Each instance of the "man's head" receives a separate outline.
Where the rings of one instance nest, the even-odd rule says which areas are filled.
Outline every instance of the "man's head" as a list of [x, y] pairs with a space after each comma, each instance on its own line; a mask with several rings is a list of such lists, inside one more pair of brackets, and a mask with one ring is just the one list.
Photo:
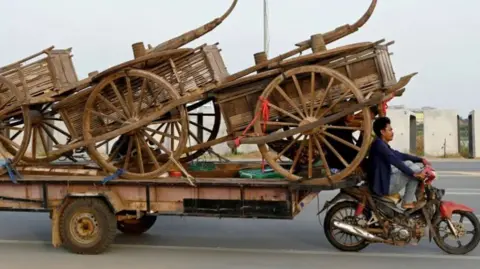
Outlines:
[[391, 126], [391, 122], [389, 118], [387, 117], [379, 117], [374, 121], [373, 126], [373, 130], [377, 137], [378, 137], [387, 142], [392, 141], [394, 135], [393, 130]]
[[374, 118], [379, 114], [379, 110], [378, 106], [371, 106], [370, 108], [370, 112], [373, 119]]

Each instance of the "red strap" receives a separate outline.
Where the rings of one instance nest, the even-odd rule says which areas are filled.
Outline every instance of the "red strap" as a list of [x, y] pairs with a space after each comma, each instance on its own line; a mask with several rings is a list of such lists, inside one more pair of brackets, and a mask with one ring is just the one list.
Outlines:
[[269, 118], [269, 101], [261, 96], [259, 98], [262, 102], [261, 109], [255, 116], [254, 118], [245, 129], [242, 133], [242, 135], [238, 137], [234, 140], [235, 143], [235, 147], [239, 147], [241, 143], [241, 139], [245, 137], [245, 135], [255, 122], [257, 121], [259, 116], [262, 115], [263, 121], [264, 119], [263, 132], [265, 133], [267, 125], [267, 122]]
[[[265, 98], [261, 96], [260, 95], [259, 99], [262, 103], [261, 104], [261, 110], [256, 114], [254, 118], [245, 129], [242, 133], [242, 135], [238, 137], [234, 140], [235, 146], [235, 147], [239, 147], [241, 143], [241, 139], [245, 137], [245, 135], [252, 126], [258, 119], [260, 115], [261, 115], [264, 122], [263, 125], [263, 133], [267, 132], [266, 131], [267, 126], [267, 122], [269, 119], [269, 101]], [[262, 156], [262, 173], [264, 172], [265, 162], [265, 160]]]
[[393, 93], [392, 96], [388, 99], [383, 102], [382, 103], [382, 111], [385, 116], [387, 111], [388, 105], [387, 103], [393, 99]]

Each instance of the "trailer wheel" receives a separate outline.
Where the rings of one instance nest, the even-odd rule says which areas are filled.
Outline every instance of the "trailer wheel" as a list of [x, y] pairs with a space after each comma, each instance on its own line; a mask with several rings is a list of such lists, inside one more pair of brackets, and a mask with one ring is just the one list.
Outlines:
[[60, 222], [60, 232], [64, 246], [71, 252], [79, 254], [99, 254], [105, 251], [114, 241], [116, 233], [116, 219], [114, 214], [106, 204], [102, 200], [93, 198], [83, 198], [74, 200], [66, 206], [61, 215]]
[[122, 221], [118, 221], [117, 224], [117, 229], [123, 233], [131, 235], [138, 235], [142, 234], [146, 232], [155, 224], [157, 218], [158, 217], [149, 215], [145, 215], [139, 219], [135, 219]]

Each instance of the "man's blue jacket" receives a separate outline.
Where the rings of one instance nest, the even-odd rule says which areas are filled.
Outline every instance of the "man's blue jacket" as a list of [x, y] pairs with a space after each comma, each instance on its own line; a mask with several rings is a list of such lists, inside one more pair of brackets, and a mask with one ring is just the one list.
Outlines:
[[408, 176], [413, 177], [414, 171], [404, 164], [404, 161], [409, 160], [413, 162], [422, 162], [422, 158], [403, 153], [393, 149], [385, 142], [381, 138], [376, 137], [371, 145], [368, 160], [368, 169], [367, 173], [371, 191], [380, 196], [384, 196], [389, 194], [390, 181], [392, 169], [391, 170], [391, 165], [395, 166], [402, 172]]

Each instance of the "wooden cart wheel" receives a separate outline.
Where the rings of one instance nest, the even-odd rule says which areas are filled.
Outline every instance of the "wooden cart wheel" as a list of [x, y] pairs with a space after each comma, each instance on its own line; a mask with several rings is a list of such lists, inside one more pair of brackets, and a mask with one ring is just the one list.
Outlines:
[[[364, 136], [364, 143], [356, 146], [353, 141], [347, 141], [333, 134], [339, 131], [371, 133], [371, 119], [368, 107], [366, 107], [354, 113], [364, 113], [363, 121], [360, 126], [345, 126], [338, 122], [331, 122], [313, 129], [297, 134], [292, 137], [266, 144], [258, 144], [259, 149], [263, 156], [271, 167], [289, 180], [310, 179], [314, 178], [319, 182], [325, 182], [341, 180], [352, 173], [359, 165], [367, 153], [370, 136]], [[274, 79], [263, 92], [261, 96], [268, 101], [268, 106], [270, 110], [269, 119], [266, 123], [268, 133], [283, 132], [285, 127], [294, 128], [310, 123], [342, 111], [343, 109], [365, 101], [363, 95], [351, 80], [335, 70], [321, 66], [303, 66], [288, 71]], [[263, 120], [257, 120], [254, 125], [255, 133], [263, 133], [265, 127]], [[340, 154], [336, 148], [339, 144], [352, 152], [349, 158]], [[342, 167], [331, 167], [329, 163], [338, 160]], [[256, 112], [261, 111], [264, 103], [260, 100], [257, 105]], [[289, 163], [281, 163], [281, 157], [289, 158]], [[338, 168], [338, 173], [331, 172], [331, 168]], [[320, 166], [314, 164], [321, 162]]]
[[[221, 114], [219, 105], [215, 103], [214, 99], [206, 99], [208, 100], [203, 100], [188, 106], [187, 107], [189, 119], [189, 136], [187, 144], [187, 147], [190, 147], [216, 139], [219, 132], [221, 121]], [[206, 152], [210, 150], [211, 147], [209, 147], [190, 152], [185, 154], [180, 160], [183, 163], [189, 162], [194, 160], [201, 156]], [[213, 108], [213, 113], [203, 113], [202, 116], [195, 112], [191, 112], [204, 105], [209, 103], [211, 101]], [[206, 132], [208, 136], [206, 140], [199, 136], [198, 130], [202, 132], [202, 137]], [[203, 123], [199, 123], [195, 119], [200, 117], [202, 117]], [[195, 131], [190, 130], [193, 124]]]
[[[0, 148], [1, 158], [10, 158], [13, 165], [18, 163], [27, 150], [28, 148], [28, 138], [30, 137], [31, 129], [31, 120], [29, 107], [25, 105], [19, 105], [15, 102], [12, 103], [7, 100], [4, 102], [0, 104], [0, 141], [6, 152], [1, 149]], [[12, 94], [18, 93], [18, 90], [14, 84], [10, 82], [7, 78], [0, 76], [0, 90], [3, 92], [8, 92]]]
[[[60, 117], [52, 108], [52, 103], [45, 104], [37, 104], [29, 107], [29, 111], [31, 126], [31, 131], [27, 138], [27, 142], [29, 151], [24, 154], [21, 159], [25, 162], [34, 164], [37, 163], [48, 163], [56, 160], [63, 156], [71, 158], [73, 152], [59, 154], [57, 150], [63, 145], [67, 144], [72, 139], [66, 127], [62, 128], [62, 125], [65, 126], [62, 119]], [[14, 147], [6, 147], [7, 151], [12, 154], [15, 155], [17, 151]]]
[[[162, 78], [148, 71], [130, 69], [118, 72], [103, 79], [95, 88], [90, 95], [85, 107], [83, 122], [84, 139], [87, 143], [87, 149], [90, 157], [106, 170], [112, 173], [116, 172], [119, 168], [123, 168], [124, 172], [121, 176], [125, 178], [149, 178], [157, 176], [169, 169], [172, 163], [170, 156], [177, 160], [183, 152], [186, 144], [188, 133], [181, 130], [188, 130], [188, 120], [185, 105], [180, 105], [153, 121], [145, 122], [145, 119], [166, 105], [178, 100], [179, 96], [174, 87]], [[119, 139], [109, 155], [102, 153], [97, 145], [106, 143], [111, 139], [89, 143], [88, 140], [103, 135], [113, 135]], [[137, 128], [128, 133], [120, 133], [117, 129], [128, 125], [139, 125]], [[164, 125], [170, 123], [171, 133], [162, 132], [158, 126]], [[168, 143], [168, 148], [163, 144]]]

